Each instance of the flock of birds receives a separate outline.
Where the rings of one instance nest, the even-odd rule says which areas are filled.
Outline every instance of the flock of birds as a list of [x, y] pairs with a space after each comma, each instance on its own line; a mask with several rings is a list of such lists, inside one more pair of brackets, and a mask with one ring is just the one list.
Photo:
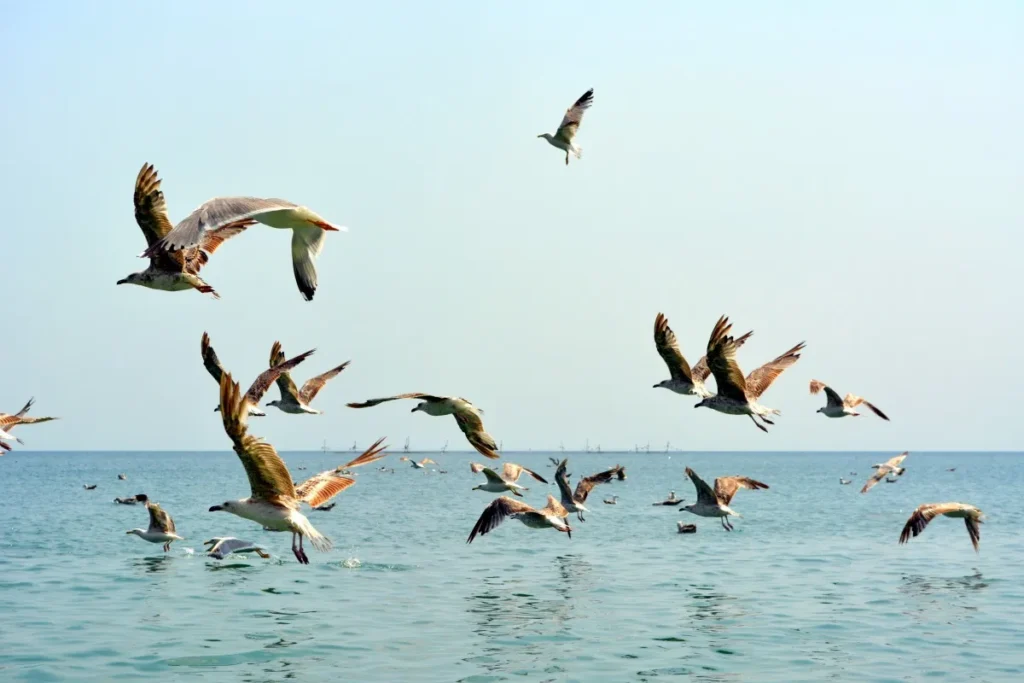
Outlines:
[[[278, 341], [271, 348], [268, 366], [244, 392], [222, 365], [205, 331], [200, 342], [203, 364], [219, 386], [219, 411], [225, 432], [249, 477], [250, 496], [210, 506], [209, 512], [224, 511], [252, 521], [267, 530], [292, 532], [292, 552], [300, 563], [308, 564], [304, 540], [321, 552], [331, 549], [331, 540], [315, 529], [301, 510], [302, 503], [314, 509], [329, 510], [331, 498], [355, 484], [349, 470], [386, 457], [382, 438], [349, 463], [296, 483], [273, 445], [248, 432], [248, 418], [266, 416], [259, 403], [272, 384], [279, 386], [280, 398], [264, 404], [291, 415], [321, 413], [310, 405], [325, 385], [347, 367], [348, 361], [308, 380], [299, 390], [289, 373], [315, 353], [313, 349], [288, 359]], [[220, 297], [198, 274], [219, 247], [257, 223], [292, 231], [291, 254], [294, 277], [302, 298], [311, 302], [317, 289], [316, 257], [322, 252], [327, 232], [346, 231], [306, 207], [285, 200], [250, 197], [216, 197], [204, 203], [172, 227], [157, 171], [147, 162], [137, 175], [133, 197], [136, 221], [147, 241], [148, 267], [116, 282], [171, 292], [193, 290]], [[712, 330], [703, 358], [690, 367], [664, 314], [658, 312], [654, 327], [654, 343], [671, 376], [653, 386], [701, 399], [693, 405], [729, 415], [747, 416], [764, 433], [781, 411], [761, 404], [762, 396], [784, 371], [799, 361], [803, 341], [745, 376], [737, 364], [737, 353], [753, 335], [753, 331], [734, 338], [728, 317], [721, 316]], [[572, 489], [565, 459], [553, 461], [560, 498], [548, 494], [544, 508], [534, 508], [521, 499], [527, 489], [518, 483], [523, 473], [547, 485], [539, 473], [506, 461], [500, 470], [471, 462], [471, 470], [486, 477], [474, 490], [503, 494], [487, 505], [470, 532], [467, 543], [496, 529], [505, 519], [517, 519], [530, 529], [552, 528], [571, 537], [570, 515], [583, 522], [589, 494], [594, 486], [625, 478], [625, 469], [619, 466], [580, 479]], [[483, 426], [482, 411], [465, 398], [421, 393], [404, 393], [347, 405], [359, 410], [406, 398], [419, 401], [412, 411], [434, 416], [453, 416], [468, 442], [485, 458], [499, 459], [499, 446]], [[685, 469], [697, 492], [697, 502], [680, 508], [701, 517], [719, 518], [725, 531], [734, 529], [728, 518], [741, 516], [729, 506], [739, 489], [769, 489], [767, 484], [742, 476], [717, 477], [711, 487], [690, 468]], [[903, 528], [900, 544], [919, 533], [938, 515], [964, 519], [974, 548], [978, 549], [982, 512], [972, 505], [953, 502], [919, 505]], [[565, 153], [565, 163], [583, 153], [575, 138], [585, 112], [593, 105], [591, 88], [568, 109], [555, 133], [538, 136]], [[145, 504], [150, 516], [149, 527], [126, 532], [167, 549], [179, 539], [172, 516], [142, 493], [116, 502]], [[862, 405], [883, 420], [890, 419], [873, 404], [851, 393], [843, 397], [821, 381], [810, 380], [811, 394], [824, 390], [828, 402], [817, 411], [831, 418], [860, 416], [856, 409]], [[32, 399], [16, 414], [0, 413], [0, 455], [22, 441], [10, 433], [14, 427], [57, 419], [52, 417], [28, 417]], [[229, 537], [215, 537], [205, 542], [209, 555], [220, 558], [236, 552], [269, 556], [259, 544]], [[905, 453], [879, 465], [860, 493], [865, 493], [882, 479], [902, 476]], [[654, 505], [681, 505], [673, 490], [669, 499]], [[679, 532], [691, 533], [696, 527], [679, 522]], [[420, 469], [434, 462], [428, 458], [410, 465]], [[717, 393], [712, 393], [705, 383], [713, 376]], [[604, 500], [605, 504], [617, 504], [617, 495]]]

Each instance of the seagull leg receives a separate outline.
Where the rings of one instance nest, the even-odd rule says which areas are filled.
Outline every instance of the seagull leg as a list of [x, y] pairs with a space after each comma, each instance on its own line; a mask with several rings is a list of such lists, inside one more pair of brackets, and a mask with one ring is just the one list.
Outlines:
[[759, 416], [763, 422], [768, 424], [770, 425], [774, 425], [775, 423], [771, 420], [763, 416]]
[[302, 559], [296, 544], [296, 538], [297, 534], [293, 531], [292, 546], [293, 554], [300, 563], [302, 563]]
[[299, 551], [303, 564], [309, 564], [309, 560], [304, 550], [303, 545], [304, 536], [300, 534], [299, 537]]
[[753, 422], [761, 431], [766, 432], [768, 431], [766, 427], [765, 427], [759, 423], [757, 421], [752, 414], [748, 415]]

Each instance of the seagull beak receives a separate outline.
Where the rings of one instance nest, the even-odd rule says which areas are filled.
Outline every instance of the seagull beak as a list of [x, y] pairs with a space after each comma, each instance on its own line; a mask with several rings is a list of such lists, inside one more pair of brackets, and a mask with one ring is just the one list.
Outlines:
[[127, 279], [122, 279], [118, 281], [117, 280], [116, 285], [120, 285], [125, 284], [127, 283]]
[[210, 507], [208, 511], [211, 512], [218, 511], [222, 511], [224, 507], [217, 505], [215, 505]]
[[652, 388], [657, 388], [661, 385], [656, 384], [655, 386], [654, 384]]
[[413, 412], [417, 412], [417, 408], [414, 408], [410, 411]]

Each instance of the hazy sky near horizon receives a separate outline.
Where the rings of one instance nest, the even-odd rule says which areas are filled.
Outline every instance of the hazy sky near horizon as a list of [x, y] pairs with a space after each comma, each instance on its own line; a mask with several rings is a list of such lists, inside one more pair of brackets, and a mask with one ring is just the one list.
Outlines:
[[[61, 422], [19, 429], [29, 449], [227, 449], [216, 406], [218, 390], [199, 360], [199, 337], [207, 330], [225, 366], [248, 385], [279, 338], [290, 355], [315, 346], [318, 352], [294, 373], [297, 382], [350, 358], [351, 366], [316, 398], [325, 416], [290, 416], [274, 411], [251, 427], [282, 450], [365, 444], [384, 434], [396, 448], [409, 436], [414, 448], [466, 447], [453, 419], [411, 415], [412, 401], [350, 411], [345, 402], [410, 391], [465, 395], [484, 409], [487, 429], [510, 450], [600, 443], [606, 450], [650, 442], [692, 450], [1022, 449], [1024, 418], [1017, 406], [1024, 377], [1024, 290], [1020, 278], [1024, 217], [1024, 5], [1014, 2], [676, 3], [339, 3], [329, 2], [37, 3], [0, 1], [0, 193], [5, 207], [0, 249], [5, 296], [0, 411], [13, 412], [34, 395], [37, 413], [63, 416]], [[157, 165], [173, 222], [213, 195], [278, 196], [307, 205], [351, 232], [328, 234], [315, 301], [304, 303], [293, 282], [287, 233], [258, 226], [224, 246], [202, 273], [224, 298], [114, 285], [146, 264], [130, 201], [134, 179], [144, 161]], [[804, 357], [765, 394], [763, 402], [784, 412], [770, 434], [652, 385], [669, 376], [652, 343], [653, 319], [663, 310], [691, 363], [699, 359], [717, 316], [728, 313], [738, 331], [756, 331], [738, 357], [745, 372], [805, 339]], [[811, 377], [868, 397], [892, 417], [829, 420], [815, 413], [825, 399], [807, 395]], [[554, 131], [564, 110], [590, 86], [596, 99], [579, 132], [584, 158], [565, 167], [561, 153], [535, 135]]]

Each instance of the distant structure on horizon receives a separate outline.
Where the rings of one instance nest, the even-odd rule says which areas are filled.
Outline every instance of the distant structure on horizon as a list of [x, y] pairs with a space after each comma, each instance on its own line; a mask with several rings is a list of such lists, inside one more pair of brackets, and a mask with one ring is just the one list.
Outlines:
[[446, 453], [448, 446], [448, 442], [446, 439], [446, 441], [440, 450], [441, 453]]
[[410, 448], [410, 441], [409, 437], [406, 437], [405, 442], [403, 448], [403, 452], [408, 453]]

